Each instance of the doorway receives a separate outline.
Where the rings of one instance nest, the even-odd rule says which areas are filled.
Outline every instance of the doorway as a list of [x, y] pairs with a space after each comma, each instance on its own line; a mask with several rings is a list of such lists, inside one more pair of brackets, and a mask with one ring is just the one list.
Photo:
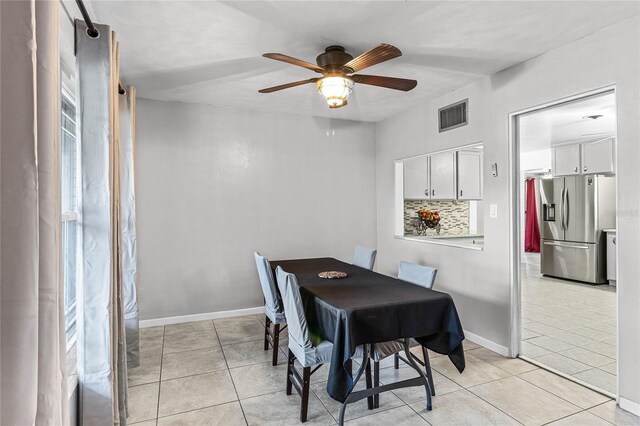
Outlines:
[[616, 114], [615, 91], [611, 88], [536, 107], [510, 115], [514, 141], [514, 182], [517, 186], [516, 219], [517, 246], [513, 247], [514, 256], [515, 280], [512, 344], [516, 355], [551, 371], [612, 397], [617, 395], [617, 357], [616, 226]]

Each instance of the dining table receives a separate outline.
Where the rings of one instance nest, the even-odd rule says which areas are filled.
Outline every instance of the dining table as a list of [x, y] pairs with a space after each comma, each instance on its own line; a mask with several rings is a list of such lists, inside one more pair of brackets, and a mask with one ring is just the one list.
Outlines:
[[[271, 261], [271, 268], [281, 267], [284, 271], [295, 274], [298, 282], [310, 333], [333, 343], [333, 350], [331, 358], [326, 389], [329, 396], [342, 404], [340, 415], [340, 425], [343, 421], [347, 404], [391, 390], [411, 386], [426, 386], [427, 410], [431, 410], [431, 398], [430, 385], [424, 372], [415, 362], [409, 351], [412, 339], [430, 350], [447, 356], [460, 373], [465, 369], [465, 360], [463, 347], [464, 333], [453, 299], [449, 294], [424, 287], [329, 257]], [[372, 387], [358, 391], [353, 391], [374, 352], [376, 344], [395, 340], [403, 342], [407, 361], [419, 376], [414, 378]], [[359, 345], [363, 346], [363, 361], [356, 375], [352, 373], [352, 359]], [[338, 279], [321, 278], [318, 274], [330, 271], [346, 272], [346, 277]]]

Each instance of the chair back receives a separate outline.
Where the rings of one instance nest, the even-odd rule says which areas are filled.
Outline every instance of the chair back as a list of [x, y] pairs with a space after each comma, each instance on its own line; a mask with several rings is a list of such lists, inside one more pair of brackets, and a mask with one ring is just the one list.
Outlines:
[[364, 247], [360, 246], [356, 246], [354, 254], [353, 264], [367, 269], [372, 270], [374, 266], [377, 252], [377, 250]]
[[270, 310], [277, 313], [283, 313], [283, 308], [280, 297], [277, 290], [272, 270], [268, 259], [262, 256], [258, 253], [254, 251], [254, 255], [258, 272], [260, 282], [265, 300], [265, 303]]
[[431, 289], [434, 284], [437, 272], [437, 269], [412, 263], [405, 261], [401, 261], [399, 266], [398, 279]]
[[295, 275], [284, 271], [279, 265], [276, 269], [276, 276], [281, 295], [283, 299], [285, 315], [288, 329], [289, 339], [294, 341], [298, 345], [303, 348], [310, 348], [313, 346], [309, 337], [309, 332], [297, 280]]

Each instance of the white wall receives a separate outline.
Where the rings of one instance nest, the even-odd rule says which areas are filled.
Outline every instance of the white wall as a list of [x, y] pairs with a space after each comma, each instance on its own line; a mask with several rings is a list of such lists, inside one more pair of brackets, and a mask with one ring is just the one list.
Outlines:
[[[618, 290], [620, 320], [619, 331], [619, 390], [622, 403], [640, 404], [640, 263], [637, 258], [640, 251], [640, 149], [639, 136], [640, 62], [639, 57], [640, 19], [634, 18], [498, 73], [400, 114], [377, 124], [378, 271], [395, 275], [399, 260], [415, 261], [439, 267], [437, 287], [452, 294], [459, 310], [464, 328], [507, 349], [510, 345], [510, 205], [508, 117], [509, 113], [609, 85], [615, 84], [617, 89], [618, 147]], [[394, 239], [394, 160], [478, 141], [484, 141], [485, 251], [478, 251]], [[468, 126], [440, 134], [437, 129], [437, 108], [469, 97], [470, 122]], [[489, 204], [498, 204], [498, 219], [488, 218]], [[494, 162], [498, 164], [499, 176], [492, 178], [489, 165]]]
[[271, 259], [299, 257], [331, 256], [350, 261], [356, 244], [376, 247], [375, 160], [375, 125], [358, 122], [215, 108], [208, 106], [137, 99], [137, 150], [136, 155], [139, 269], [139, 304], [141, 320], [262, 306], [263, 301], [252, 252], [256, 249]]

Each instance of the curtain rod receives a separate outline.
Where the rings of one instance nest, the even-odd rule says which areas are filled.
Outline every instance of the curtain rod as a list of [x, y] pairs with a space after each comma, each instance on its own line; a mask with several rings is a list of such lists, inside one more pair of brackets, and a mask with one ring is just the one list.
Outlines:
[[[97, 38], [100, 34], [96, 28], [88, 13], [82, 0], [76, 0], [76, 3], [79, 9], [88, 28], [86, 33], [93, 38]], [[118, 91], [120, 95], [126, 94], [126, 90], [122, 86], [120, 82], [118, 82]]]
[[88, 28], [87, 33], [90, 37], [95, 38], [99, 36], [99, 32], [94, 25], [88, 13], [82, 0], [76, 0], [76, 3], [79, 9]]

